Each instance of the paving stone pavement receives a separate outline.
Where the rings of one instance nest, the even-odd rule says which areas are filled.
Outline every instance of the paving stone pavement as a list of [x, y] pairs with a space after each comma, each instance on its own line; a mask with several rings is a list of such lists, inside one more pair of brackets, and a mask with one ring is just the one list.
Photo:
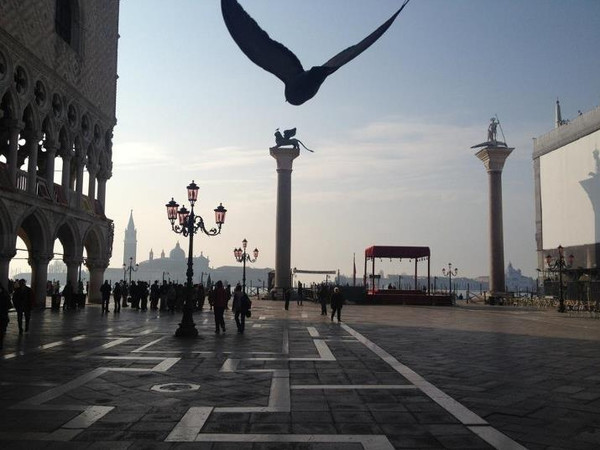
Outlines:
[[212, 312], [206, 311], [194, 314], [200, 337], [192, 340], [173, 337], [182, 315], [124, 309], [119, 313], [102, 314], [99, 306], [89, 305], [81, 311], [35, 311], [29, 333], [19, 337], [13, 312], [0, 359], [0, 448], [5, 449], [294, 449], [343, 450], [434, 449], [600, 449], [600, 320], [570, 317], [551, 311], [464, 307], [344, 306], [341, 324], [320, 315], [320, 306], [308, 302], [284, 312], [282, 303], [256, 299], [243, 336], [237, 333], [230, 311], [226, 313], [227, 333], [215, 336]]

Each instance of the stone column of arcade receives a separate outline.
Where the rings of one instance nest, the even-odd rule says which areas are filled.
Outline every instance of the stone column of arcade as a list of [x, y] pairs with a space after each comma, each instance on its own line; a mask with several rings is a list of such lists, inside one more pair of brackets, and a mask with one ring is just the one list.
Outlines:
[[100, 288], [104, 280], [104, 272], [108, 266], [108, 262], [99, 259], [93, 260], [88, 258], [86, 261], [86, 267], [88, 268], [90, 280], [89, 281], [88, 302], [93, 303], [100, 304], [102, 300], [101, 299], [101, 295]]
[[0, 284], [2, 284], [5, 289], [8, 289], [9, 266], [12, 259], [16, 254], [14, 250], [10, 252], [0, 253]]
[[489, 287], [490, 293], [489, 298], [490, 304], [495, 304], [505, 291], [504, 251], [503, 236], [502, 172], [506, 159], [514, 149], [506, 147], [506, 145], [497, 145], [494, 140], [475, 154], [483, 163], [488, 173], [489, 191], [489, 208], [490, 262], [490, 283]]
[[49, 263], [54, 255], [50, 254], [37, 253], [30, 256], [29, 261], [32, 270], [31, 283], [30, 287], [32, 288], [35, 298], [34, 308], [44, 309], [46, 306], [46, 290], [48, 267]]
[[295, 149], [278, 147], [271, 147], [270, 154], [277, 162], [277, 196], [276, 219], [276, 244], [275, 267], [275, 278], [274, 282], [276, 291], [279, 297], [283, 290], [291, 287], [291, 177], [293, 160], [299, 156], [299, 149]]

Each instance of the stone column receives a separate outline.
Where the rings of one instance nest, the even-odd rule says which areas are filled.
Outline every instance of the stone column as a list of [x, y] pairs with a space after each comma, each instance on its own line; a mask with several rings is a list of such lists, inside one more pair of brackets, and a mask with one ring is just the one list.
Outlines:
[[514, 149], [503, 146], [488, 145], [477, 152], [476, 155], [483, 163], [488, 173], [489, 191], [489, 224], [490, 246], [490, 279], [489, 283], [490, 297], [490, 304], [495, 304], [505, 290], [504, 246], [503, 241], [502, 180], [502, 172], [506, 159]]
[[71, 152], [67, 149], [61, 156], [63, 161], [62, 168], [62, 174], [61, 183], [64, 194], [69, 200], [70, 194], [70, 177], [72, 156]]
[[94, 201], [96, 198], [96, 179], [98, 172], [99, 168], [98, 164], [92, 164], [88, 162], [87, 168], [88, 168], [89, 179], [88, 186], [88, 197], [93, 206]]
[[35, 308], [41, 309], [45, 309], [46, 305], [46, 295], [47, 273], [48, 265], [52, 258], [52, 254], [37, 253], [31, 256], [28, 261], [32, 270], [31, 287], [34, 293], [35, 303]]
[[5, 289], [9, 289], [8, 288], [9, 266], [12, 259], [16, 254], [16, 251], [12, 250], [14, 251], [7, 253], [0, 253], [0, 283]]
[[37, 132], [33, 131], [26, 134], [26, 146], [28, 158], [27, 192], [33, 195], [37, 195], [37, 176], [38, 154], [38, 145], [40, 138]]
[[81, 199], [83, 192], [83, 176], [85, 161], [85, 155], [81, 154], [77, 154], [75, 159], [76, 165], [76, 183], [75, 187], [76, 189], [75, 208], [80, 209], [82, 205], [82, 201]]
[[103, 282], [103, 278], [105, 270], [108, 266], [108, 262], [101, 260], [93, 260], [88, 258], [86, 262], [86, 266], [88, 269], [90, 275], [88, 297], [88, 303], [94, 303], [101, 304], [101, 295], [100, 288]]
[[47, 154], [46, 169], [45, 180], [46, 178], [47, 187], [50, 195], [53, 200], [55, 199], [54, 188], [54, 180], [55, 160], [57, 152], [57, 144], [54, 142], [46, 139], [45, 146]]
[[276, 246], [275, 269], [275, 287], [278, 291], [283, 288], [291, 288], [291, 282], [291, 177], [293, 161], [299, 154], [299, 149], [272, 147], [269, 154], [277, 160], [277, 198], [276, 221]]
[[97, 199], [100, 204], [103, 213], [105, 213], [106, 186], [107, 180], [108, 179], [104, 177], [100, 174], [98, 178], [98, 186]]
[[80, 264], [83, 262], [83, 258], [63, 258], [63, 261], [67, 267], [67, 275], [66, 280], [71, 282], [75, 293], [77, 288], [78, 282], [78, 277]]
[[8, 154], [7, 162], [9, 178], [13, 188], [16, 187], [16, 178], [18, 167], [18, 141], [19, 135], [24, 126], [24, 123], [17, 120], [9, 120], [7, 124], [9, 131]]

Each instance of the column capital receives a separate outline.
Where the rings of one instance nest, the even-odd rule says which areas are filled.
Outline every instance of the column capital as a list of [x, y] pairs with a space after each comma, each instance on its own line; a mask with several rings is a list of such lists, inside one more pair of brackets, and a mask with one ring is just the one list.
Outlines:
[[91, 270], [95, 269], [99, 269], [104, 270], [108, 267], [109, 263], [108, 261], [103, 259], [95, 258], [94, 259], [88, 258], [85, 262], [86, 267]]
[[16, 256], [16, 250], [14, 250], [10, 251], [0, 252], [0, 261], [9, 261]]
[[269, 150], [272, 157], [276, 159], [277, 163], [277, 170], [292, 170], [293, 160], [299, 156], [301, 150], [297, 149], [280, 147], [271, 147]]
[[37, 252], [29, 255], [28, 261], [30, 265], [37, 264], [45, 264], [47, 265], [53, 258], [53, 253], [49, 253]]
[[11, 119], [5, 118], [7, 119], [2, 119], [2, 125], [9, 129], [11, 131], [19, 131], [25, 128], [25, 124], [23, 121], [16, 119]]
[[511, 153], [515, 148], [501, 147], [485, 147], [477, 152], [476, 155], [483, 163], [485, 167], [488, 172], [501, 172], [503, 169], [506, 160]]

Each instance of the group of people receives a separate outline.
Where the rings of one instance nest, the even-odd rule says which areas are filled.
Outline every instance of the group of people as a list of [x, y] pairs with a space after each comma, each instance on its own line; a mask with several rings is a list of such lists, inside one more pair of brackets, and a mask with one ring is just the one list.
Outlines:
[[[144, 311], [148, 309], [173, 312], [183, 308], [186, 295], [185, 288], [182, 284], [164, 281], [161, 285], [157, 280], [152, 284], [142, 281], [128, 283], [122, 280], [112, 286], [106, 280], [101, 287], [102, 312], [109, 312], [111, 294], [114, 302], [113, 312], [118, 313], [123, 306]], [[207, 298], [214, 315], [215, 333], [219, 334], [226, 331], [224, 313], [229, 307], [229, 301], [233, 299], [231, 307], [239, 334], [243, 334], [245, 329], [245, 319], [251, 315], [252, 302], [238, 282], [232, 294], [231, 287], [220, 280], [206, 290], [202, 282], [193, 286], [192, 303], [191, 307], [195, 310], [203, 310]], [[27, 285], [26, 280], [22, 279], [11, 283], [11, 292], [0, 285], [0, 347], [1, 349], [9, 320], [9, 310], [13, 305], [16, 311], [19, 333], [28, 332], [32, 309], [34, 305], [34, 297], [32, 289]], [[341, 323], [341, 311], [345, 301], [340, 288], [324, 284], [317, 288], [317, 296], [321, 306], [321, 315], [327, 316], [327, 303], [331, 308], [331, 322], [337, 315], [337, 321]], [[63, 305], [65, 309], [71, 307], [74, 290], [68, 280], [61, 293], [65, 300]], [[286, 289], [284, 293], [285, 309], [289, 309], [289, 303], [292, 293], [292, 289]], [[302, 306], [303, 298], [303, 285], [299, 284], [297, 305]]]
[[[112, 293], [114, 304], [113, 312], [120, 313], [121, 307], [130, 307], [143, 311], [148, 310], [148, 299], [150, 310], [156, 310], [174, 312], [183, 308], [186, 300], [186, 287], [182, 284], [164, 281], [161, 285], [156, 279], [152, 285], [142, 281], [133, 281], [129, 284], [122, 280], [112, 287], [107, 280], [100, 288], [102, 301], [102, 312], [110, 312], [110, 298]], [[229, 306], [229, 301], [233, 298], [232, 309], [234, 313], [238, 332], [242, 334], [245, 328], [245, 318], [250, 315], [251, 302], [247, 294], [243, 292], [240, 284], [237, 285], [233, 294], [229, 285], [225, 286], [220, 279], [206, 290], [202, 282], [193, 286], [192, 301], [191, 307], [197, 311], [203, 310], [207, 296], [209, 305], [214, 314], [215, 326], [215, 333], [225, 332], [224, 312]]]
[[[345, 303], [345, 299], [342, 292], [339, 287], [326, 284], [322, 284], [316, 288], [318, 300], [321, 306], [321, 315], [327, 316], [327, 305], [329, 302], [331, 309], [331, 321], [333, 321], [335, 316], [337, 316], [337, 321], [341, 323], [341, 312], [342, 308]], [[297, 306], [303, 306], [304, 289], [303, 285], [298, 281], [297, 298]], [[289, 304], [292, 293], [292, 289], [285, 289], [283, 293], [284, 297], [284, 306], [285, 310], [289, 310]]]

